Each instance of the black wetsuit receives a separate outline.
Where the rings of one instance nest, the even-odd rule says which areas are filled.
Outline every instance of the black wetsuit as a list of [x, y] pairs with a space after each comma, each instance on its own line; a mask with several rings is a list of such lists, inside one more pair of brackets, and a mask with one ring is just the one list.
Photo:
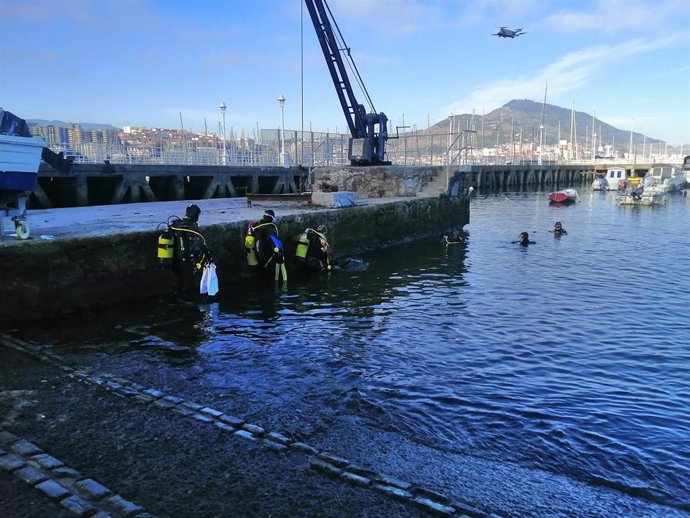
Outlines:
[[200, 292], [199, 287], [202, 274], [202, 268], [198, 267], [207, 255], [207, 251], [204, 239], [199, 230], [198, 224], [186, 217], [185, 218], [173, 221], [170, 227], [175, 236], [173, 268], [178, 278], [178, 296], [190, 300], [198, 298]]

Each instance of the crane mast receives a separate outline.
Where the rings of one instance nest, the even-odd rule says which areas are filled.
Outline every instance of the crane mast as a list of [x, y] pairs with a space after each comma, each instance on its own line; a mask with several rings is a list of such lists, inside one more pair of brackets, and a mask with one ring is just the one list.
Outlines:
[[348, 156], [352, 165], [362, 165], [391, 164], [385, 160], [385, 144], [388, 138], [387, 129], [388, 117], [383, 113], [367, 113], [365, 107], [357, 101], [340, 50], [346, 51], [350, 60], [349, 48], [340, 49], [330, 19], [325, 0], [305, 0], [306, 5], [315, 30], [351, 134], [349, 145]]

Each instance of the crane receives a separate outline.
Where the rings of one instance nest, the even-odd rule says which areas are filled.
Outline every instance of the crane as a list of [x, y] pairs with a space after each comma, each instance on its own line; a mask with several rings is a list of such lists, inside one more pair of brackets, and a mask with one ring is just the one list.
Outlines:
[[[348, 155], [352, 165], [390, 165], [390, 162], [385, 160], [385, 144], [388, 138], [387, 127], [388, 118], [383, 112], [377, 114], [350, 54], [350, 48], [346, 46], [339, 29], [325, 0], [305, 0], [316, 33], [351, 134]], [[368, 113], [363, 105], [358, 102], [353, 90], [341, 52], [344, 54], [372, 110]], [[332, 26], [336, 27], [340, 40], [337, 39]], [[339, 45], [339, 40], [343, 42], [342, 49]]]

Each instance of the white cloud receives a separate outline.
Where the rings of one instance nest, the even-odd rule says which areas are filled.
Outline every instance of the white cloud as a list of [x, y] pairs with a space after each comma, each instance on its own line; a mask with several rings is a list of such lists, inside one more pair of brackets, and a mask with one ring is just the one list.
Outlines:
[[522, 98], [539, 99], [543, 98], [544, 86], [548, 84], [549, 97], [557, 97], [578, 90], [592, 81], [604, 67], [623, 58], [667, 47], [677, 42], [681, 37], [676, 34], [667, 37], [649, 41], [638, 39], [615, 46], [598, 46], [567, 54], [537, 73], [531, 71], [520, 77], [510, 80], [501, 80], [489, 85], [482, 86], [463, 99], [452, 102], [441, 110], [441, 118], [451, 113], [468, 113], [483, 106], [486, 111], [490, 111], [513, 99]]
[[637, 0], [598, 0], [592, 12], [564, 10], [551, 15], [542, 20], [543, 25], [552, 26], [557, 29], [572, 32], [578, 32], [592, 30], [601, 31], [609, 33], [626, 32], [633, 30], [641, 30], [645, 32], [663, 27], [680, 17], [687, 19], [689, 11], [685, 0], [667, 0], [659, 1]]

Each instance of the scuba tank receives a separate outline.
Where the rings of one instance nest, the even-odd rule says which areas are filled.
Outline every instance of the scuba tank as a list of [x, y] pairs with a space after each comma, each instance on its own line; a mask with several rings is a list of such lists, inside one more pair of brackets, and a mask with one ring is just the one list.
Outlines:
[[163, 269], [169, 269], [172, 265], [174, 254], [174, 235], [167, 227], [166, 230], [161, 233], [158, 239], [157, 254], [159, 267]]
[[248, 233], [245, 237], [244, 241], [246, 256], [247, 254], [247, 262], [250, 267], [257, 266], [258, 264], [258, 260], [256, 254], [255, 246], [256, 240], [253, 235]]
[[307, 231], [304, 231], [298, 238], [298, 242], [295, 253], [295, 258], [300, 261], [305, 261], [306, 259], [310, 243]]

